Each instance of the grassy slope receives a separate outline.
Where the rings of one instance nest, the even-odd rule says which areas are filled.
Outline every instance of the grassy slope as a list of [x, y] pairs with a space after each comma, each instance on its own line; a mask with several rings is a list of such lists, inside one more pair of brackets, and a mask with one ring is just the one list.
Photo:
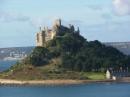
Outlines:
[[59, 68], [58, 67], [58, 66], [52, 64], [48, 65], [39, 67], [34, 67], [31, 65], [16, 65], [11, 68], [7, 71], [4, 72], [0, 74], [0, 78], [9, 79], [25, 80], [41, 80], [45, 79], [43, 80], [54, 79], [77, 79], [84, 80], [88, 79], [95, 80], [101, 80], [105, 79], [105, 75], [104, 73], [84, 72], [79, 72], [69, 71]]

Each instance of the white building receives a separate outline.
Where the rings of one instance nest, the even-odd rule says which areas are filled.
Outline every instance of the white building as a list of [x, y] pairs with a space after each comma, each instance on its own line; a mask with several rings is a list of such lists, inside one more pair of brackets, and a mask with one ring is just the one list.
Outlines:
[[106, 75], [106, 79], [111, 79], [111, 74], [109, 70], [107, 70]]

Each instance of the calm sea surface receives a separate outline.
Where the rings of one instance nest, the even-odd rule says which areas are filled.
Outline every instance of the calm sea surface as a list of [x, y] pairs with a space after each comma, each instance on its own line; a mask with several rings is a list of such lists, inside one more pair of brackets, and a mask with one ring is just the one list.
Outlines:
[[16, 63], [16, 61], [0, 61], [0, 72], [1, 72], [10, 68], [10, 67]]
[[0, 86], [0, 97], [130, 97], [130, 84], [119, 83], [117, 84], [93, 84], [79, 85], [63, 86]]
[[[63, 86], [0, 86], [0, 97], [130, 97], [130, 84], [128, 83], [110, 83], [98, 84], [94, 83], [96, 84], [77, 85]], [[15, 63], [17, 61], [0, 61], [0, 71], [2, 71], [7, 69]]]

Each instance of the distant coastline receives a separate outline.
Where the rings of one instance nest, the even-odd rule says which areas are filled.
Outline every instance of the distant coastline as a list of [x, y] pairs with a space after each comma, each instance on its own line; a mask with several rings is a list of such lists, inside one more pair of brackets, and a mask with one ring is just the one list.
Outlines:
[[5, 61], [19, 61], [25, 58], [20, 58], [10, 57], [6, 57], [2, 60]]

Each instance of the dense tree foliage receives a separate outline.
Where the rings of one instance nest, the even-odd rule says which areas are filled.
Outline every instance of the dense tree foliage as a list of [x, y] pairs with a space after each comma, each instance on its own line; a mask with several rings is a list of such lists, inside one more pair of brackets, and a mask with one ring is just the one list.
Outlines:
[[48, 64], [48, 63], [51, 58], [51, 54], [48, 49], [41, 47], [36, 47], [33, 51], [29, 57], [29, 63], [35, 66], [39, 66]]
[[91, 41], [89, 42], [80, 35], [76, 33], [72, 33], [68, 32], [65, 33], [59, 32], [63, 34], [57, 36], [46, 44], [46, 47], [36, 47], [33, 51], [31, 55], [29, 57], [29, 61], [32, 65], [37, 66], [45, 65], [49, 63], [51, 59], [56, 58], [58, 58], [62, 61], [61, 62], [59, 65], [63, 68], [65, 68], [69, 70], [82, 71], [103, 71], [107, 69], [108, 68], [119, 69], [120, 67], [127, 68], [125, 67], [130, 67], [130, 57], [125, 55], [116, 49], [112, 47], [107, 47], [96, 40], [97, 41]]

